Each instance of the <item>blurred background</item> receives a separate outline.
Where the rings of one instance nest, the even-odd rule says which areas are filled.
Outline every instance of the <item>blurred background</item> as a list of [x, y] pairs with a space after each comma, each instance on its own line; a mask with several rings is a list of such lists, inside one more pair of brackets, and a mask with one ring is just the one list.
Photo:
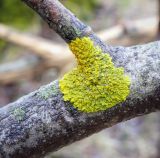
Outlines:
[[[74, 58], [63, 41], [54, 31], [50, 30], [45, 22], [29, 8], [19, 0], [0, 0], [0, 106], [3, 106], [32, 91], [33, 91], [41, 86], [61, 77], [66, 72], [73, 68], [75, 64]], [[126, 46], [146, 43], [152, 41], [158, 40], [160, 36], [159, 29], [160, 5], [160, 0], [75, 0], [60, 0], [64, 5], [75, 13], [79, 18], [92, 27], [99, 37], [108, 44]], [[127, 122], [112, 127], [79, 142], [73, 144], [47, 156], [47, 158], [130, 158], [160, 158], [160, 115], [157, 113], [146, 116], [137, 118]]]

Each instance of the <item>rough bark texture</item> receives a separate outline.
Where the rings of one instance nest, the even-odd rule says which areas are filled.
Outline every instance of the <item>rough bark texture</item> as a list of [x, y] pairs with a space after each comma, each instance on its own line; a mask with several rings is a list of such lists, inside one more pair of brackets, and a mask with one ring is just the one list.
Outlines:
[[[38, 90], [30, 94], [23, 97], [17, 101], [6, 106], [0, 109], [0, 157], [5, 158], [37, 158], [41, 157], [50, 151], [55, 151], [66, 145], [74, 142], [88, 136], [105, 128], [110, 127], [120, 122], [128, 120], [132, 118], [160, 110], [160, 42], [149, 43], [149, 44], [130, 47], [117, 47], [107, 46], [96, 37], [92, 32], [84, 31], [87, 27], [78, 20], [57, 1], [55, 0], [24, 0], [27, 4], [36, 10], [50, 25], [54, 29], [68, 42], [74, 38], [88, 35], [101, 47], [104, 53], [108, 52], [111, 55], [116, 66], [123, 66], [126, 72], [131, 78], [131, 91], [129, 96], [126, 101], [111, 108], [105, 111], [94, 113], [83, 113], [76, 110], [71, 103], [63, 101], [63, 96], [59, 88], [58, 80], [48, 85], [42, 87]], [[77, 27], [82, 32], [77, 34]]]
[[55, 30], [66, 42], [69, 42], [77, 37], [81, 37], [87, 34], [85, 33], [88, 32], [90, 33], [91, 29], [76, 18], [74, 14], [73, 14], [68, 10], [57, 0], [21, 0], [23, 1], [29, 6], [33, 9], [47, 22], [50, 27], [51, 28]]

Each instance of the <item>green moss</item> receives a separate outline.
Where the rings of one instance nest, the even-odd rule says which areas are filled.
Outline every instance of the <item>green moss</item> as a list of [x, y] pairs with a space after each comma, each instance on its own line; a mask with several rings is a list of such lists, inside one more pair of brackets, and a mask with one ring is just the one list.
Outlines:
[[25, 111], [21, 108], [16, 108], [13, 110], [13, 114], [16, 120], [18, 121], [22, 121], [23, 120], [25, 115]]
[[128, 76], [124, 75], [124, 69], [120, 67], [119, 69], [115, 67], [109, 54], [103, 54], [101, 49], [93, 44], [93, 42], [89, 37], [85, 37], [80, 39], [78, 38], [69, 44], [70, 48], [76, 57], [78, 63], [77, 67], [70, 72], [66, 74], [60, 82], [60, 88], [64, 95], [64, 101], [70, 101], [78, 110], [86, 112], [95, 112], [105, 110], [114, 106], [119, 103], [124, 101], [129, 94], [130, 90], [129, 91], [130, 80]]

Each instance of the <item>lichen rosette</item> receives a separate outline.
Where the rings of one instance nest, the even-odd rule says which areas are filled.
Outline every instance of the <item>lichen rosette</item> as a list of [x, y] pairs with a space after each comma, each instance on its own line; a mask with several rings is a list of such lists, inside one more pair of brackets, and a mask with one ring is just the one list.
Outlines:
[[65, 101], [70, 101], [74, 107], [81, 111], [86, 112], [95, 112], [105, 110], [112, 107], [121, 102], [125, 101], [129, 93], [130, 78], [124, 74], [124, 69], [121, 67], [115, 67], [112, 61], [112, 58], [107, 54], [102, 53], [102, 51], [99, 47], [94, 45], [93, 41], [88, 37], [84, 37], [82, 38], [78, 38], [72, 41], [69, 45], [70, 48], [77, 60], [77, 67], [68, 73], [64, 75], [64, 76], [60, 81], [60, 88], [64, 95], [63, 97]]

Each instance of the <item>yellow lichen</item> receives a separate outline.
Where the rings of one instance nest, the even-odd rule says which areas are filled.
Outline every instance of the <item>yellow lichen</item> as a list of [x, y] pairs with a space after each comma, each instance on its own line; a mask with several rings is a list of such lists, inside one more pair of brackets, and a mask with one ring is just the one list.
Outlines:
[[70, 101], [74, 107], [81, 111], [88, 112], [95, 112], [105, 110], [116, 105], [117, 104], [126, 100], [130, 90], [129, 91], [130, 80], [128, 76], [124, 75], [124, 69], [120, 67], [121, 68], [116, 68], [113, 63], [111, 57], [107, 54], [102, 53], [102, 51], [99, 47], [94, 45], [93, 41], [88, 37], [83, 37], [82, 39], [78, 38], [72, 41], [69, 45], [70, 49], [74, 54], [77, 60], [77, 67], [70, 72], [65, 75], [60, 81], [60, 88], [64, 95], [63, 97], [65, 101]]

